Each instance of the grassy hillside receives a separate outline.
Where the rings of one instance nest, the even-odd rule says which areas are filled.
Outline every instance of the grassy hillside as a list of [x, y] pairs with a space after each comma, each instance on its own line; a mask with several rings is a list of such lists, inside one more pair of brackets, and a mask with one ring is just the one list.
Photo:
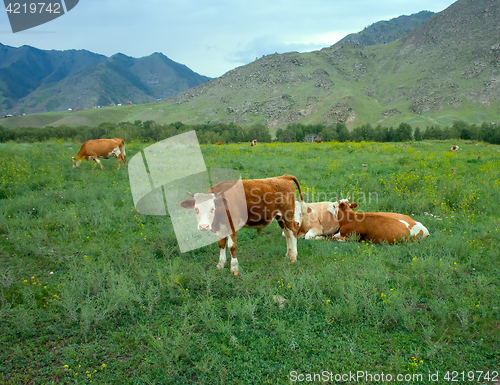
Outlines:
[[[232, 277], [228, 270], [217, 270], [218, 250], [215, 244], [181, 255], [169, 217], [141, 215], [134, 210], [126, 168], [116, 172], [116, 160], [103, 161], [104, 171], [87, 163], [73, 170], [69, 158], [77, 152], [78, 145], [59, 142], [0, 145], [0, 344], [0, 382], [7, 384], [34, 383], [78, 383], [253, 384], [286, 384], [308, 374], [343, 374], [360, 371], [365, 375], [402, 375], [400, 383], [438, 383], [427, 376], [439, 372], [439, 384], [464, 373], [455, 383], [490, 383], [498, 380], [500, 311], [499, 270], [499, 146], [459, 141], [435, 141], [398, 144], [353, 143], [293, 144], [201, 146], [207, 167], [237, 168], [245, 180], [291, 173], [298, 177], [307, 201], [351, 195], [364, 211], [394, 211], [410, 215], [430, 229], [431, 237], [423, 242], [391, 246], [298, 240], [298, 263], [291, 264], [285, 257], [285, 241], [276, 223], [260, 234], [243, 228], [238, 235], [239, 277]], [[132, 143], [127, 146], [128, 160], [148, 143]], [[463, 150], [452, 153], [446, 150], [457, 143]]]

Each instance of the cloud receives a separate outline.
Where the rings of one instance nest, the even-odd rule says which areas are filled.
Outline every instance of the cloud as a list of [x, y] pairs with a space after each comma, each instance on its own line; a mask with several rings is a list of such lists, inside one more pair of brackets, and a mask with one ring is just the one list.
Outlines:
[[267, 34], [266, 36], [257, 37], [241, 47], [241, 44], [236, 51], [227, 55], [226, 59], [234, 63], [249, 63], [261, 57], [269, 54], [290, 52], [294, 51], [301, 52], [306, 52], [316, 50], [325, 46], [319, 43], [299, 43], [301, 42], [293, 43], [287, 43]]

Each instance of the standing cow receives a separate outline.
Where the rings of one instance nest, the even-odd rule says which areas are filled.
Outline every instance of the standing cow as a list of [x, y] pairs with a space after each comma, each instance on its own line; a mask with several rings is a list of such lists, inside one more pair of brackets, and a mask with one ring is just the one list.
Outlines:
[[125, 143], [123, 139], [117, 138], [112, 139], [101, 139], [89, 140], [84, 143], [76, 156], [72, 157], [73, 163], [73, 168], [79, 167], [82, 160], [92, 160], [100, 165], [101, 169], [104, 169], [99, 159], [102, 158], [109, 159], [115, 156], [118, 160], [118, 169], [119, 171], [122, 159], [126, 167], [127, 166], [125, 150]]
[[[241, 180], [244, 193], [237, 194], [232, 188], [237, 182], [221, 182], [215, 185], [206, 193], [190, 194], [194, 199], [185, 200], [179, 203], [183, 208], [195, 210], [199, 231], [210, 231], [217, 235], [220, 254], [218, 268], [222, 269], [226, 261], [226, 243], [228, 243], [231, 254], [231, 271], [234, 275], [238, 275], [238, 262], [236, 254], [238, 228], [245, 227], [261, 230], [267, 226], [276, 218], [283, 229], [287, 240], [287, 255], [293, 263], [297, 258], [297, 226], [294, 219], [295, 211], [295, 184], [298, 189], [300, 197], [300, 213], [305, 214], [307, 209], [304, 202], [302, 192], [298, 181], [293, 175], [283, 175], [283, 176], [264, 179]], [[307, 222], [307, 215], [301, 219]]]
[[403, 214], [382, 212], [372, 213], [361, 213], [353, 211], [352, 208], [358, 207], [356, 203], [350, 205], [345, 202], [339, 202], [337, 212], [337, 216], [340, 227], [339, 233], [333, 236], [338, 240], [344, 240], [352, 234], [359, 236], [359, 241], [371, 241], [374, 243], [380, 243], [385, 242], [392, 244], [406, 240], [412, 240], [418, 238], [425, 238], [429, 236], [429, 232], [422, 224]]

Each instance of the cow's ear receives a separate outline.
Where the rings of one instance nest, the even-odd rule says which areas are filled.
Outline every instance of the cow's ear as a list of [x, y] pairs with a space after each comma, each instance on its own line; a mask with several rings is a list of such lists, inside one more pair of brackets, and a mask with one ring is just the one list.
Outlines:
[[312, 210], [308, 205], [307, 209], [307, 213], [311, 213], [312, 211]]
[[357, 206], [358, 208], [358, 204], [355, 202], [352, 203], [348, 206], [352, 209], [356, 208]]
[[194, 209], [195, 201], [191, 199], [189, 200], [184, 200], [180, 202], [181, 207], [185, 208], [186, 209]]

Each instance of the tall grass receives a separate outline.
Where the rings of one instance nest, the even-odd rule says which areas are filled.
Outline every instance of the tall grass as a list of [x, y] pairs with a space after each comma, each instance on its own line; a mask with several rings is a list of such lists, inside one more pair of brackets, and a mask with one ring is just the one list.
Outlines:
[[[422, 383], [430, 383], [429, 373], [453, 371], [498, 371], [500, 338], [499, 243], [500, 181], [499, 146], [432, 141], [407, 144], [350, 143], [242, 145], [201, 146], [207, 167], [236, 168], [244, 178], [260, 178], [291, 173], [298, 178], [309, 202], [351, 195], [363, 211], [395, 211], [413, 216], [427, 227], [432, 235], [426, 241], [395, 246], [298, 240], [299, 261], [292, 265], [285, 257], [285, 240], [275, 224], [259, 235], [249, 229], [238, 232], [240, 277], [217, 269], [218, 250], [216, 244], [181, 255], [169, 218], [139, 215], [134, 209], [126, 170], [116, 171], [116, 160], [103, 161], [104, 171], [88, 162], [73, 170], [70, 159], [78, 150], [78, 146], [60, 142], [0, 145], [0, 376], [0, 382], [8, 384], [36, 383], [161, 384], [217, 383], [280, 384], [293, 382], [290, 373], [346, 373], [353, 371], [423, 376]], [[147, 144], [134, 142], [126, 147], [129, 158]], [[463, 148], [457, 153], [447, 152], [452, 143]]]

